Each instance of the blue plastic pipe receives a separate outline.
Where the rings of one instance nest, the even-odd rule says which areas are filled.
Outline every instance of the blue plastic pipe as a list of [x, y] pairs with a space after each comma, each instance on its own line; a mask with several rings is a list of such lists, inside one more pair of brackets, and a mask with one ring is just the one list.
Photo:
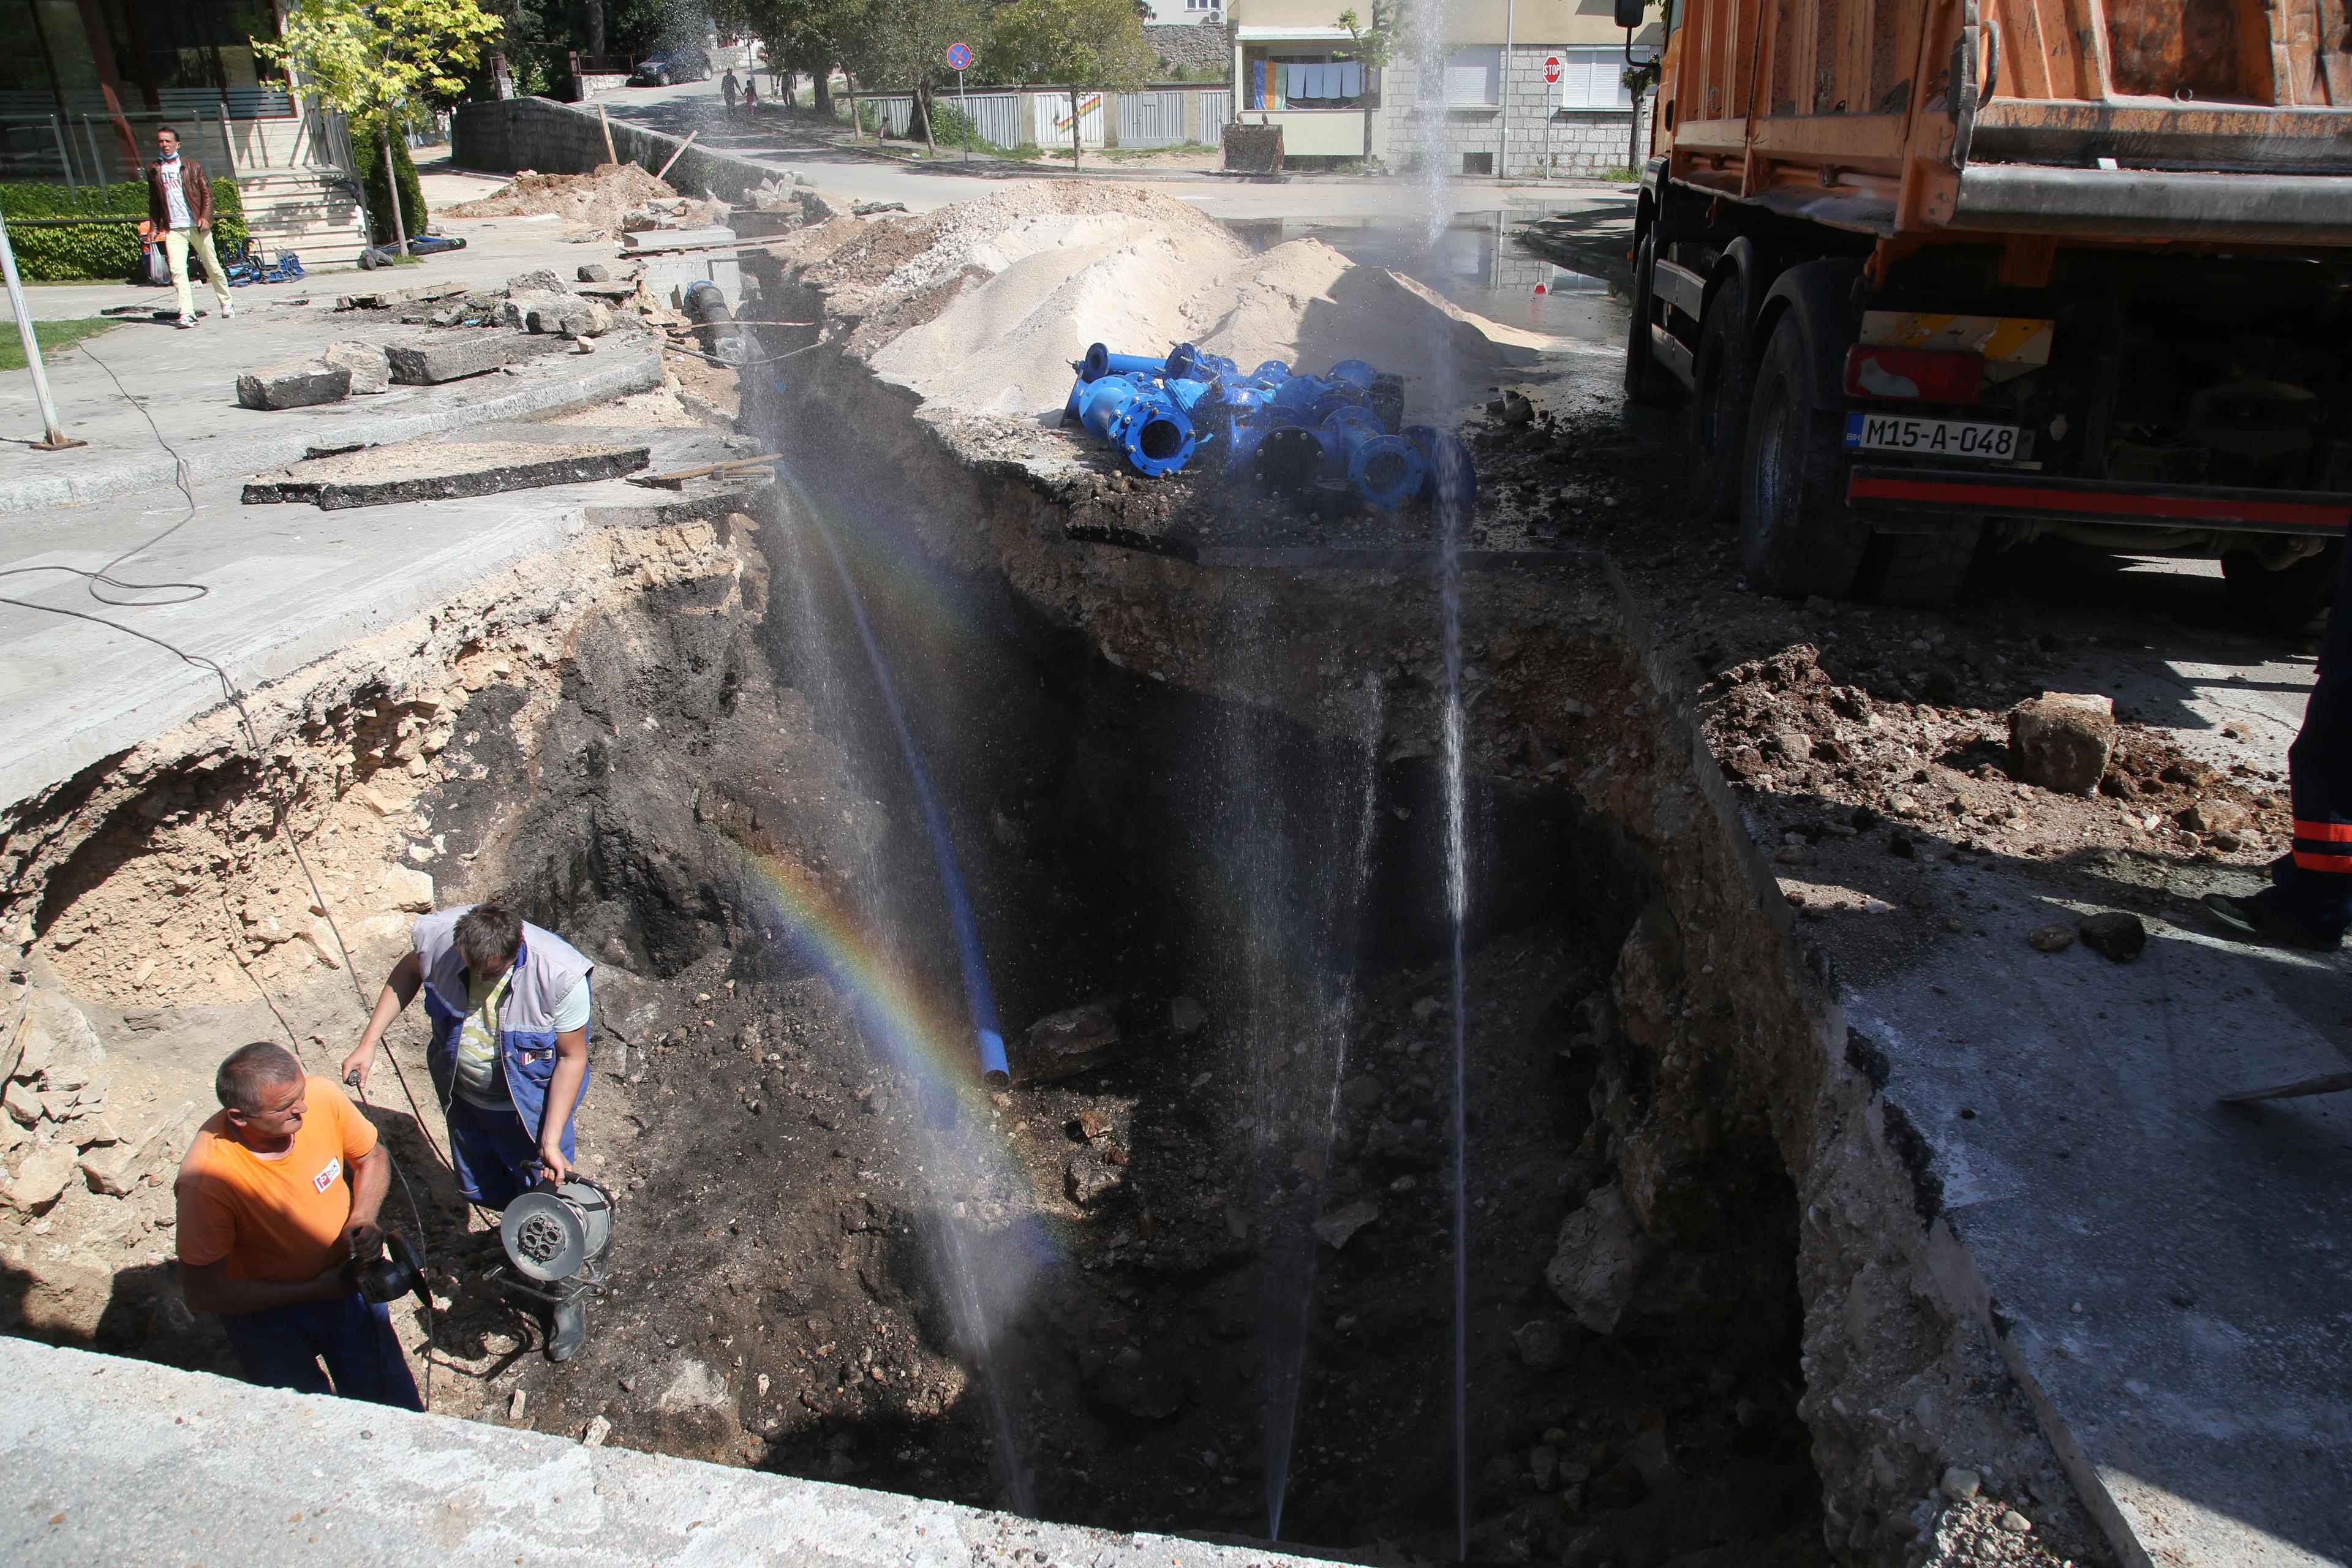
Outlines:
[[1427, 425], [1405, 426], [1401, 434], [1421, 453], [1424, 460], [1424, 477], [1420, 498], [1466, 517], [1475, 507], [1478, 480], [1470, 449], [1453, 434]]
[[1167, 361], [1155, 357], [1112, 353], [1105, 343], [1097, 342], [1090, 346], [1077, 369], [1078, 379], [1083, 383], [1092, 383], [1111, 375], [1139, 374], [1159, 376], [1167, 374]]

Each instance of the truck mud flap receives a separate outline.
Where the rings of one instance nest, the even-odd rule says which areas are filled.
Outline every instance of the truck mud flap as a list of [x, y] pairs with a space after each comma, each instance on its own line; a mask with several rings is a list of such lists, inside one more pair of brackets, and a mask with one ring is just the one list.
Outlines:
[[2339, 536], [2352, 521], [2352, 496], [2309, 492], [2164, 486], [2053, 478], [2037, 474], [1857, 466], [1849, 477], [1848, 504], [1864, 511], [1887, 510], [1997, 517], [2047, 518], [2165, 528], [2200, 525], [2285, 533]]

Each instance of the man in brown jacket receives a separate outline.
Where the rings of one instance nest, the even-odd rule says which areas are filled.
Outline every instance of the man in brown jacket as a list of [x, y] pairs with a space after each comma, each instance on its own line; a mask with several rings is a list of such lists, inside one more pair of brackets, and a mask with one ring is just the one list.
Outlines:
[[149, 167], [150, 224], [162, 237], [176, 294], [179, 328], [187, 330], [196, 325], [188, 271], [188, 254], [192, 244], [217, 298], [223, 320], [235, 318], [235, 310], [213, 240], [213, 197], [206, 171], [197, 160], [181, 157], [178, 132], [166, 126], [156, 132], [157, 161]]

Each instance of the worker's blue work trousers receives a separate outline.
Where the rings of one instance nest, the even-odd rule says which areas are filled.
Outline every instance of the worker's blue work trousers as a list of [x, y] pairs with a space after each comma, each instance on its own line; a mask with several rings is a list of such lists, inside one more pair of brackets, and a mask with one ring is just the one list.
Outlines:
[[2317, 674], [2300, 731], [2289, 752], [2294, 839], [2292, 853], [2273, 863], [2271, 872], [2276, 898], [2299, 920], [2336, 933], [2352, 927], [2352, 545], [2344, 550], [2335, 595], [2318, 658]]
[[[460, 1189], [468, 1199], [499, 1212], [532, 1184], [540, 1157], [537, 1141], [511, 1109], [488, 1110], [457, 1096], [452, 1096], [446, 1108], [453, 1160]], [[567, 1161], [573, 1157], [576, 1146], [572, 1127], [567, 1125], [560, 1146]]]
[[326, 1394], [412, 1410], [423, 1410], [416, 1386], [383, 1304], [371, 1304], [355, 1290], [346, 1297], [252, 1312], [222, 1314], [222, 1322], [248, 1382], [311, 1394]]

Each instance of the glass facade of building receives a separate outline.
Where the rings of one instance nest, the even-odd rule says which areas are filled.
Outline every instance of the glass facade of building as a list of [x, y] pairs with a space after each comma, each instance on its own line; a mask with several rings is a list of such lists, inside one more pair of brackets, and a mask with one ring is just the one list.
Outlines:
[[[104, 115], [117, 109], [128, 114], [225, 113], [233, 120], [283, 116], [294, 111], [280, 79], [253, 51], [252, 39], [277, 37], [277, 16], [270, 0], [0, 0], [0, 117]], [[108, 88], [113, 88], [118, 101], [109, 104]]]

